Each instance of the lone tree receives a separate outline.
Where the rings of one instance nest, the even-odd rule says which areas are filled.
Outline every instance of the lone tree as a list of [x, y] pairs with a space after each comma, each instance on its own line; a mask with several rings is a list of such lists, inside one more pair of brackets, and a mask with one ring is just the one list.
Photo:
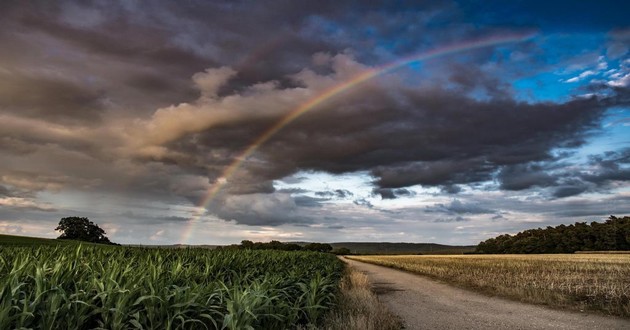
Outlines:
[[57, 238], [60, 239], [78, 240], [95, 243], [108, 244], [113, 244], [105, 235], [105, 231], [86, 217], [65, 217], [60, 220], [59, 224], [54, 230], [59, 231], [63, 233]]

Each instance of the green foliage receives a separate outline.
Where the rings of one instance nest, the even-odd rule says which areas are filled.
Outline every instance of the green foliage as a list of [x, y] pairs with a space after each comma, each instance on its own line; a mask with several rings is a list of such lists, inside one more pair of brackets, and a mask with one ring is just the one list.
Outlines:
[[565, 225], [527, 230], [514, 235], [505, 234], [482, 242], [476, 248], [476, 253], [498, 254], [541, 253], [573, 253], [577, 251], [621, 251], [630, 250], [630, 216], [619, 218], [611, 215], [604, 223], [593, 222], [589, 224], [580, 222], [567, 226]]
[[309, 243], [302, 248], [305, 250], [323, 252], [328, 252], [332, 251], [333, 247], [329, 244], [321, 243]]
[[185, 249], [154, 249], [114, 247], [86, 245], [61, 245], [33, 247], [4, 247], [0, 256], [0, 329], [36, 328], [41, 329], [284, 329], [317, 321], [322, 312], [332, 307], [343, 267], [342, 263], [333, 255], [309, 252]]
[[94, 243], [107, 244], [112, 244], [105, 235], [105, 231], [86, 217], [65, 217], [60, 220], [58, 225], [54, 230], [59, 231], [63, 233], [57, 238], [60, 239], [76, 240]]
[[[263, 250], [270, 250], [293, 251], [309, 250], [312, 251], [326, 252], [330, 251], [325, 251], [309, 249], [304, 248], [298, 244], [290, 243], [283, 243], [279, 241], [273, 240], [267, 243], [259, 242], [253, 242], [249, 240], [243, 240], [240, 245], [233, 245], [224, 248], [231, 249], [240, 249]], [[318, 244], [317, 242], [312, 244]]]
[[338, 255], [347, 255], [351, 254], [351, 251], [347, 248], [343, 247], [341, 248], [336, 248], [332, 250], [332, 253]]

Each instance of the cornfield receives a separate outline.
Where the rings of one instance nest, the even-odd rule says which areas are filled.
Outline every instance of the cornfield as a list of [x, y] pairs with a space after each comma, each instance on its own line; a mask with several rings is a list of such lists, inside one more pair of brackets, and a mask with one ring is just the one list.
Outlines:
[[202, 249], [159, 249], [108, 247], [78, 245], [74, 246], [0, 247], [0, 329], [32, 328], [37, 329], [280, 329], [319, 323], [326, 312], [334, 305], [343, 269], [343, 264], [332, 255], [313, 252], [256, 251], [242, 250], [213, 251]]
[[528, 302], [580, 310], [591, 310], [624, 317], [630, 317], [630, 257], [626, 254], [552, 254], [550, 255], [478, 255], [456, 256], [354, 256], [348, 258], [404, 270], [431, 277], [467, 288]]

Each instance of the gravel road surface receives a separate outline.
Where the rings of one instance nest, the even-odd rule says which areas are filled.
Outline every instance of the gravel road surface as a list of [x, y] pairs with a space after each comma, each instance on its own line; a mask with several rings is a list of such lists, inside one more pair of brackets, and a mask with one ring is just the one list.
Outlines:
[[389, 268], [343, 258], [343, 260], [359, 270], [367, 274], [378, 296], [390, 309], [404, 319], [405, 329], [569, 329], [573, 330], [618, 329], [630, 330], [630, 320], [613, 317], [576, 312], [561, 311], [484, 295], [461, 289], [420, 276]]

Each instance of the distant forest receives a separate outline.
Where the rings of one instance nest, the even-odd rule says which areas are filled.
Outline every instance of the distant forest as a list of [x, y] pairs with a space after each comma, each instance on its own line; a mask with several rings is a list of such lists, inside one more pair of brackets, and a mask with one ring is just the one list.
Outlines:
[[588, 224], [584, 222], [578, 222], [574, 224], [527, 230], [514, 235], [505, 234], [482, 242], [477, 246], [475, 253], [492, 254], [517, 254], [540, 253], [573, 253], [577, 251], [623, 251], [630, 250], [630, 216], [619, 217], [611, 216], [604, 223], [592, 222]]

